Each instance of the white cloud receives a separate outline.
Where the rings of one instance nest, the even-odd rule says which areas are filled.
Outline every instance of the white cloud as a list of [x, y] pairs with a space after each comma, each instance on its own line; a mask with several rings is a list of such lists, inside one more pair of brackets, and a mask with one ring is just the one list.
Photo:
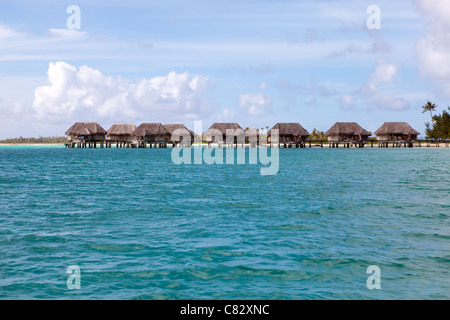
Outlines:
[[408, 109], [411, 107], [404, 97], [397, 97], [383, 91], [383, 87], [391, 83], [398, 78], [399, 65], [387, 63], [385, 60], [379, 59], [376, 67], [373, 73], [371, 73], [366, 81], [359, 90], [350, 94], [343, 95], [337, 99], [341, 109], [347, 111], [355, 109], [355, 102], [357, 97], [359, 97], [365, 101], [369, 106], [372, 106], [378, 109], [392, 111], [399, 111]]
[[343, 96], [339, 97], [338, 102], [340, 106], [341, 109], [346, 111], [353, 110], [354, 110], [355, 106], [355, 99], [354, 95], [350, 94], [345, 94], [347, 95], [341, 95]]
[[393, 111], [400, 111], [405, 110], [410, 108], [409, 103], [402, 97], [396, 97], [392, 95], [386, 93], [380, 92], [374, 92], [369, 98], [369, 99], [375, 107], [382, 110]]
[[416, 0], [415, 3], [417, 7], [428, 20], [426, 33], [419, 39], [416, 45], [416, 50], [419, 62], [421, 73], [431, 78], [440, 92], [436, 92], [446, 98], [450, 98], [450, 18], [450, 6], [448, 0]]
[[416, 5], [423, 13], [427, 14], [430, 18], [439, 20], [439, 23], [443, 23], [450, 27], [450, 21], [447, 19], [450, 15], [450, 7], [447, 0], [415, 0]]
[[260, 92], [255, 94], [249, 93], [241, 94], [239, 98], [239, 107], [245, 110], [246, 113], [250, 115], [255, 115], [255, 116], [263, 114], [269, 110], [272, 102], [270, 97], [264, 95], [263, 91], [265, 91], [266, 83], [264, 82], [260, 84]]
[[235, 113], [234, 111], [227, 108], [224, 108], [221, 113], [217, 115], [217, 119], [221, 122], [223, 122], [234, 121]]
[[110, 119], [114, 121], [140, 119], [153, 119], [160, 122], [162, 118], [175, 118], [181, 114], [184, 118], [195, 118], [207, 109], [206, 104], [201, 95], [209, 84], [208, 78], [201, 76], [191, 77], [187, 72], [179, 74], [173, 71], [166, 75], [142, 80], [136, 83], [124, 81], [119, 77], [105, 76], [99, 71], [86, 66], [78, 68], [64, 62], [57, 62], [49, 64], [48, 75], [49, 85], [37, 87], [35, 91], [35, 97], [33, 103], [33, 108], [38, 118], [56, 121], [60, 119], [68, 119], [77, 120], [90, 118], [93, 122], [102, 119]]
[[0, 39], [4, 39], [9, 38], [16, 37], [20, 35], [18, 32], [12, 29], [1, 24], [0, 25]]
[[49, 29], [48, 32], [49, 36], [53, 38], [59, 38], [72, 40], [74, 39], [78, 39], [82, 38], [87, 35], [87, 32], [77, 31], [79, 30], [63, 29]]
[[365, 85], [369, 90], [376, 91], [380, 84], [392, 82], [398, 73], [399, 67], [397, 64], [391, 64], [387, 63], [383, 60], [378, 60], [377, 65], [374, 72], [370, 75]]
[[23, 117], [23, 115], [28, 113], [29, 110], [20, 102], [10, 102], [6, 101], [2, 98], [0, 98], [0, 112], [2, 115], [2, 120], [10, 120], [13, 118], [19, 118]]

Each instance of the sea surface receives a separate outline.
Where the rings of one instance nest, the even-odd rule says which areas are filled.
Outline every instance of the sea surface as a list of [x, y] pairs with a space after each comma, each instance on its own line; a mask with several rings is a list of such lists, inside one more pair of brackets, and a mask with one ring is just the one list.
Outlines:
[[[77, 149], [26, 147], [0, 147], [0, 299], [450, 299], [450, 148], [374, 149], [280, 149], [280, 171], [275, 175], [260, 175], [261, 164], [224, 165], [188, 164], [175, 165], [171, 159], [171, 149]], [[374, 265], [380, 269], [380, 289], [369, 289], [367, 268]], [[68, 266], [79, 266], [80, 289], [68, 289], [68, 282], [76, 283], [67, 271]]]

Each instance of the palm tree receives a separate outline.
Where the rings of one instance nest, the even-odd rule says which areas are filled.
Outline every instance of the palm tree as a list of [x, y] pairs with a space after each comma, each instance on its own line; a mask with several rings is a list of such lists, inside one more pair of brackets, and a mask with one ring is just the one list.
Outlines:
[[437, 107], [436, 104], [432, 103], [429, 101], [423, 106], [422, 105], [423, 110], [422, 113], [428, 112], [429, 110], [431, 117], [431, 118], [434, 123], [434, 117], [433, 119], [432, 111], [435, 111], [436, 107]]

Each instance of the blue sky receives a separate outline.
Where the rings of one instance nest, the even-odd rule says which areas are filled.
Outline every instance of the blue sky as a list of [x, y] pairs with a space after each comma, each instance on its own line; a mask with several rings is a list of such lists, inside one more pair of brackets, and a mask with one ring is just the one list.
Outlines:
[[[381, 1], [257, 1], [253, 0], [229, 1], [124, 1], [1, 1], [0, 13], [0, 137], [62, 135], [74, 121], [97, 121], [107, 130], [112, 123], [182, 122], [192, 129], [194, 120], [203, 120], [204, 131], [214, 122], [238, 122], [243, 127], [270, 127], [279, 122], [300, 122], [309, 132], [314, 128], [326, 131], [337, 121], [354, 121], [373, 132], [386, 121], [406, 121], [422, 133], [430, 115], [421, 113], [421, 107], [428, 99], [437, 104], [439, 111], [447, 107], [447, 100], [450, 96], [450, 25], [448, 21], [450, 0]], [[378, 5], [381, 11], [381, 30], [369, 30], [366, 25], [369, 5]], [[80, 7], [80, 30], [69, 30], [66, 22], [70, 15], [66, 11], [71, 4]]]

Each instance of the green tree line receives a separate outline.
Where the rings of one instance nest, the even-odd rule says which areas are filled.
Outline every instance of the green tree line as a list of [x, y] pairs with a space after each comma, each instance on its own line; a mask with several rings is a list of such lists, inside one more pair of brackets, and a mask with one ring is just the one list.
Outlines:
[[450, 139], [450, 107], [448, 107], [448, 110], [445, 110], [440, 114], [432, 116], [432, 122], [425, 123], [426, 129], [425, 128], [426, 135], [426, 139], [440, 140], [443, 139]]
[[307, 140], [312, 141], [316, 141], [325, 140], [323, 141], [327, 140], [327, 137], [323, 131], [318, 131], [318, 130], [314, 128], [311, 133]]
[[50, 137], [37, 137], [39, 138], [33, 137], [25, 138], [21, 136], [20, 137], [10, 138], [2, 140], [0, 140], [0, 143], [9, 144], [14, 144], [12, 143], [21, 144], [41, 144], [64, 143], [68, 142], [68, 141], [67, 137], [60, 137], [56, 136]]

